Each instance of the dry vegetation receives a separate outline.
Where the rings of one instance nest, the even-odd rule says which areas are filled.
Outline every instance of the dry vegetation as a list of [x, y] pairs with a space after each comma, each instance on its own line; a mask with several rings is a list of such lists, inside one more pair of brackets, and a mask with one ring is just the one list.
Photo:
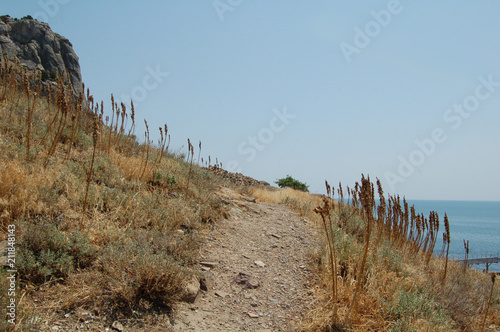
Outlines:
[[[188, 160], [170, 153], [168, 129], [166, 125], [159, 128], [161, 138], [156, 145], [149, 140], [149, 127], [144, 134], [145, 143], [139, 144], [135, 138], [135, 111], [132, 103], [128, 112], [125, 104], [118, 105], [112, 97], [112, 109], [107, 111], [90, 94], [75, 96], [69, 79], [63, 73], [55, 83], [44, 82], [40, 72], [30, 72], [5, 58], [1, 60], [0, 85], [0, 240], [6, 240], [8, 225], [16, 224], [16, 265], [18, 276], [16, 331], [41, 330], [52, 312], [84, 308], [113, 319], [155, 306], [166, 310], [173, 301], [178, 300], [183, 283], [191, 277], [204, 231], [210, 223], [225, 213], [220, 199], [215, 196], [215, 182], [211, 174], [193, 162], [194, 147], [189, 143]], [[7, 285], [5, 270], [0, 268], [1, 316], [5, 317]], [[1, 319], [0, 330], [13, 328]]]
[[375, 185], [363, 176], [361, 184], [357, 183], [353, 189], [347, 188], [346, 198], [340, 183], [337, 192], [338, 201], [334, 200], [335, 190], [326, 182], [327, 196], [312, 195], [291, 189], [273, 191], [256, 188], [251, 191], [257, 199], [268, 202], [286, 204], [315, 224], [324, 241], [323, 250], [312, 254], [317, 276], [316, 285], [317, 302], [303, 324], [304, 331], [477, 331], [488, 330], [491, 325], [500, 326], [500, 289], [493, 276], [468, 268], [464, 269], [464, 265], [446, 260], [450, 236], [447, 216], [443, 221], [444, 226], [442, 254], [438, 257], [433, 254], [438, 239], [440, 222], [437, 213], [431, 211], [428, 218], [415, 214], [415, 208], [399, 197], [385, 197], [379, 181], [377, 181], [378, 201], [375, 200]]

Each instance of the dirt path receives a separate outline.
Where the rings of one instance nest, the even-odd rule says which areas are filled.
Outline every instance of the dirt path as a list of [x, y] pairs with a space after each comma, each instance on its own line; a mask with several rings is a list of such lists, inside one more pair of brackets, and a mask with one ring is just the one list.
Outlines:
[[218, 222], [210, 233], [201, 253], [202, 257], [200, 268], [206, 279], [206, 291], [201, 291], [193, 304], [180, 304], [176, 309], [174, 320], [174, 331], [294, 331], [302, 316], [308, 308], [313, 296], [310, 290], [312, 274], [308, 268], [309, 262], [308, 255], [317, 245], [312, 225], [282, 205], [261, 203], [234, 193], [227, 189], [222, 189], [222, 198], [232, 206], [230, 218]]

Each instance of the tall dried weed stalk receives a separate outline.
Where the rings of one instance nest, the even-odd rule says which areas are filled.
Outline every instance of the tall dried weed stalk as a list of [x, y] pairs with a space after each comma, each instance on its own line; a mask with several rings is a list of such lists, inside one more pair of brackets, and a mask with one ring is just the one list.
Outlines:
[[88, 195], [90, 183], [92, 178], [94, 164], [99, 136], [99, 123], [97, 115], [94, 115], [94, 122], [92, 140], [93, 138], [93, 146], [91, 162], [89, 168], [87, 175], [86, 184], [85, 194], [83, 206], [83, 211], [86, 211], [88, 199]]
[[30, 98], [31, 92], [29, 79], [26, 73], [25, 72], [24, 81], [25, 88], [27, 103], [27, 118], [26, 151], [26, 160], [29, 161], [30, 159], [30, 143], [32, 124], [32, 120], [33, 108], [34, 104], [30, 108]]
[[330, 267], [332, 283], [332, 297], [333, 309], [332, 307], [333, 316], [332, 318], [334, 322], [338, 322], [337, 312], [338, 308], [337, 303], [337, 294], [338, 290], [337, 283], [337, 268], [335, 247], [334, 242], [333, 225], [331, 212], [332, 208], [331, 188], [327, 181], [325, 181], [326, 189], [327, 193], [327, 197], [323, 198], [323, 206], [319, 206], [314, 209], [314, 212], [319, 214], [321, 217], [323, 229], [325, 233], [327, 240], [329, 255]]
[[447, 216], [445, 212], [444, 220], [445, 232], [443, 235], [443, 238], [445, 242], [446, 249], [445, 264], [441, 283], [444, 284], [446, 279], [448, 264], [448, 259], [450, 243], [450, 232], [449, 221]]
[[146, 126], [145, 137], [145, 150], [146, 150], [144, 154], [144, 165], [141, 172], [140, 177], [142, 180], [146, 171], [149, 159], [150, 140], [149, 127], [147, 122], [144, 118], [145, 128]]
[[191, 175], [194, 158], [194, 148], [190, 141], [189, 137], [188, 139], [188, 150], [187, 161], [189, 164], [189, 168], [187, 181], [185, 191], [186, 189], [186, 193], [189, 189], [189, 186]]
[[491, 286], [486, 307], [484, 311], [484, 317], [482, 325], [482, 331], [485, 331], [486, 326], [486, 322], [489, 310], [491, 306], [492, 302], [494, 287], [495, 283], [496, 275], [495, 273], [491, 273]]
[[465, 252], [464, 263], [464, 271], [463, 269], [464, 274], [464, 276], [467, 270], [468, 265], [469, 249], [469, 241], [464, 239], [463, 240], [464, 248]]
[[344, 324], [351, 325], [351, 317], [356, 314], [357, 310], [358, 300], [361, 289], [365, 281], [365, 275], [364, 273], [367, 259], [373, 221], [373, 213], [375, 205], [374, 196], [374, 190], [373, 185], [370, 181], [369, 177], [365, 178], [362, 174], [362, 182], [361, 186], [360, 199], [366, 224], [364, 232], [364, 246], [362, 259], [356, 280], [356, 285], [352, 300], [344, 320]]

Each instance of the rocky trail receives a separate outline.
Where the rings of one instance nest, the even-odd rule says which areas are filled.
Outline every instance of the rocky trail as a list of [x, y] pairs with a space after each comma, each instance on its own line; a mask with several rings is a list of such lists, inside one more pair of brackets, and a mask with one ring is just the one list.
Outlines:
[[194, 303], [182, 303], [177, 306], [173, 319], [174, 331], [295, 331], [303, 315], [310, 307], [313, 296], [311, 289], [312, 274], [309, 268], [309, 254], [318, 243], [313, 226], [283, 205], [263, 203], [223, 188], [221, 194], [224, 200], [232, 206], [229, 218], [219, 221], [208, 235], [206, 243], [202, 249], [199, 267], [205, 278], [204, 290], [200, 291]]

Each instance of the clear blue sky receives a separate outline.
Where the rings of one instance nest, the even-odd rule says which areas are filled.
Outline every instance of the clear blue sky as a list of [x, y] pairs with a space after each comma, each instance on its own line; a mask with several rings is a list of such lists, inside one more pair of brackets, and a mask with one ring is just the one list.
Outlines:
[[[171, 149], [185, 151], [188, 137], [196, 145], [202, 140], [204, 158], [217, 157], [223, 164], [255, 178], [272, 182], [288, 174], [308, 184], [313, 192], [324, 193], [324, 180], [351, 186], [364, 173], [381, 179], [386, 192], [395, 193], [414, 199], [500, 200], [500, 19], [500, 1], [452, 1], [265, 1], [261, 0], [123, 1], [68, 0], [12, 1], [0, 0], [0, 12], [15, 17], [30, 15], [48, 22], [54, 31], [68, 38], [79, 56], [84, 81], [96, 98], [104, 101], [109, 111], [111, 92], [118, 98], [135, 95], [137, 119], [147, 119], [151, 129], [167, 123], [172, 137]], [[141, 137], [145, 126], [138, 125], [137, 135]]]

